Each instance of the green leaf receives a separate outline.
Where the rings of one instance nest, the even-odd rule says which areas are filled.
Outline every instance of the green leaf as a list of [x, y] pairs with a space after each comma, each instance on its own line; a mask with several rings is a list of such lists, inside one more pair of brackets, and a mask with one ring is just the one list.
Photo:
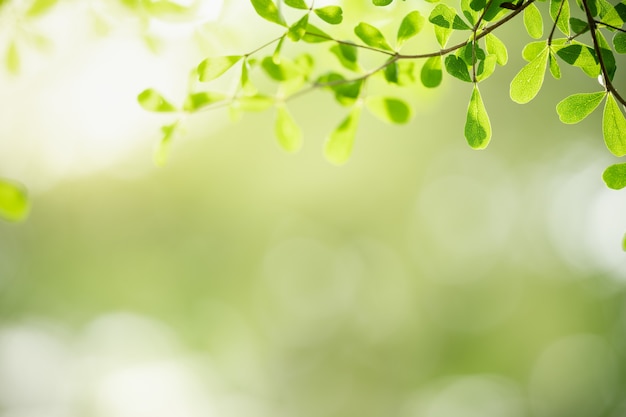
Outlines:
[[467, 112], [467, 117], [465, 127], [465, 136], [470, 147], [474, 149], [482, 149], [486, 148], [490, 141], [491, 137], [491, 125], [480, 93], [477, 85], [474, 86]]
[[625, 54], [626, 52], [626, 33], [622, 32], [617, 32], [613, 38], [613, 44], [616, 52], [620, 54]]
[[626, 119], [620, 109], [613, 95], [608, 93], [603, 115], [603, 133], [606, 146], [613, 154], [620, 157], [626, 155]]
[[159, 93], [155, 89], [150, 88], [143, 91], [138, 95], [137, 99], [140, 105], [146, 110], [156, 112], [170, 112], [178, 110]]
[[491, 21], [500, 16], [508, 12], [508, 9], [500, 6], [507, 2], [506, 0], [491, 0], [493, 1], [484, 2], [489, 4], [484, 14], [483, 20], [487, 21]]
[[582, 93], [569, 96], [557, 104], [556, 109], [562, 123], [571, 124], [580, 122], [595, 110], [606, 95], [606, 92], [597, 92], [593, 93]]
[[375, 27], [365, 22], [361, 22], [355, 27], [354, 31], [357, 36], [367, 45], [374, 48], [377, 48], [389, 51], [394, 51], [391, 47], [387, 42], [383, 34]]
[[252, 83], [249, 76], [250, 64], [248, 59], [244, 59], [242, 66], [242, 70], [240, 79], [240, 83], [242, 90], [245, 95], [253, 95], [257, 93], [257, 89]]
[[388, 123], [399, 124], [405, 124], [412, 118], [412, 112], [410, 106], [404, 101], [399, 99], [379, 96], [372, 96], [367, 98], [365, 103], [368, 110], [375, 116]]
[[13, 222], [18, 222], [23, 220], [27, 217], [30, 207], [30, 205], [26, 189], [20, 184], [4, 179], [0, 179], [0, 218]]
[[472, 80], [469, 73], [467, 65], [464, 60], [456, 56], [451, 54], [446, 57], [445, 62], [446, 71], [451, 75], [463, 81], [467, 82], [471, 82]]
[[428, 88], [434, 88], [440, 85], [442, 80], [442, 60], [441, 56], [435, 56], [427, 59], [422, 68], [420, 77], [423, 85]]
[[280, 25], [285, 27], [285, 21], [281, 15], [279, 10], [275, 3], [271, 0], [250, 0], [257, 14], [261, 17], [269, 21]]
[[397, 46], [399, 47], [405, 42], [419, 33], [422, 29], [425, 23], [424, 17], [417, 11], [412, 11], [405, 16], [402, 21], [399, 27], [397, 35]]
[[573, 66], [581, 68], [587, 75], [594, 78], [598, 76], [601, 70], [599, 65], [593, 48], [575, 41], [573, 41], [567, 45], [553, 47], [557, 55], [567, 63]]
[[357, 98], [359, 97], [363, 83], [363, 80], [351, 81], [347, 80], [340, 74], [332, 72], [331, 73], [325, 74], [318, 78], [316, 85], [325, 88], [327, 88], [334, 92], [336, 101], [345, 106], [349, 105], [353, 105]]
[[626, 163], [621, 163], [612, 165], [606, 168], [602, 176], [604, 181], [609, 188], [617, 190], [621, 189], [626, 187]]
[[[553, 21], [557, 20], [556, 21], [557, 28], [563, 33], [567, 36], [569, 36], [569, 29], [570, 9], [568, 0], [551, 0], [550, 7], [550, 15]], [[556, 19], [558, 14], [558, 20]]]
[[[547, 45], [545, 41], [538, 41], [534, 42], [531, 42], [526, 45], [522, 51], [522, 55], [525, 60], [529, 62], [536, 58], [539, 54], [543, 52]], [[554, 46], [554, 41], [553, 44]]]
[[570, 26], [571, 30], [574, 34], [581, 34], [586, 32], [589, 30], [589, 26], [587, 22], [577, 18], [573, 17], [571, 17], [569, 21]]
[[626, 1], [622, 1], [609, 9], [606, 13], [602, 15], [601, 22], [617, 27], [621, 27], [626, 21]]
[[199, 92], [197, 93], [189, 94], [183, 106], [184, 111], [193, 112], [199, 109], [224, 100], [226, 99], [226, 95], [221, 93], [213, 92]]
[[461, 0], [460, 4], [461, 8], [463, 14], [473, 27], [477, 21], [480, 15], [479, 11], [474, 10], [472, 6], [473, 4], [472, 0]]
[[348, 160], [352, 153], [355, 138], [361, 111], [359, 106], [353, 108], [349, 114], [331, 134], [325, 144], [325, 156], [328, 161], [337, 165], [342, 165]]
[[485, 40], [487, 52], [491, 55], [495, 55], [497, 59], [497, 64], [504, 66], [508, 61], [508, 54], [507, 49], [504, 43], [492, 33], [490, 33], [485, 36]]
[[444, 28], [448, 29], [461, 30], [469, 30], [472, 28], [466, 24], [457, 14], [455, 9], [451, 7], [444, 4], [438, 4], [432, 11], [429, 17], [429, 21], [435, 25]]
[[321, 19], [330, 24], [335, 25], [340, 24], [343, 20], [343, 12], [341, 7], [337, 6], [326, 6], [318, 9], [314, 9], [314, 13]]
[[488, 55], [484, 60], [480, 61], [477, 68], [477, 72], [476, 76], [478, 83], [486, 79], [494, 73], [497, 61], [496, 56], [492, 55]]
[[36, 17], [41, 15], [45, 13], [56, 4], [58, 0], [35, 0], [28, 10], [26, 12], [26, 16], [31, 17]]
[[268, 75], [271, 78], [276, 81], [287, 81], [295, 78], [300, 76], [301, 74], [298, 67], [290, 60], [284, 57], [280, 59], [279, 63], [276, 63], [273, 57], [268, 57], [263, 58], [261, 65], [264, 70]]
[[373, 0], [372, 3], [376, 6], [386, 6], [392, 3], [394, 1], [392, 0]]
[[286, 5], [293, 8], [299, 9], [306, 10], [309, 8], [307, 4], [302, 0], [283, 0]]
[[552, 75], [554, 79], [560, 79], [561, 77], [561, 72], [556, 58], [556, 54], [551, 50], [550, 52], [549, 59], [549, 68]]
[[179, 124], [179, 121], [177, 121], [172, 124], [161, 127], [162, 135], [163, 135], [156, 148], [153, 156], [153, 160], [156, 166], [162, 167], [162, 166], [166, 165], [169, 155], [169, 151], [171, 143], [173, 140]]
[[538, 39], [543, 36], [543, 20], [540, 11], [534, 3], [532, 3], [525, 8], [523, 14], [523, 18], [524, 24], [529, 35], [533, 38]]
[[290, 26], [287, 34], [292, 41], [297, 42], [305, 36], [308, 24], [309, 16], [308, 13], [303, 16], [295, 23]]
[[286, 108], [280, 105], [277, 109], [275, 124], [275, 133], [278, 143], [283, 150], [292, 153], [297, 152], [302, 146], [302, 133], [300, 128]]
[[21, 66], [21, 61], [19, 52], [15, 41], [11, 41], [8, 46], [6, 52], [5, 64], [7, 69], [10, 73], [15, 75], [19, 73]]
[[398, 84], [398, 65], [397, 61], [396, 61], [389, 63], [385, 68], [383, 72], [386, 81], [390, 83], [393, 83]]
[[613, 80], [617, 67], [615, 57], [611, 48], [603, 35], [601, 31], [598, 30], [596, 35], [600, 49], [601, 54], [610, 80]]
[[398, 71], [398, 84], [402, 86], [414, 84], [416, 80], [415, 75], [415, 69], [416, 67], [415, 62], [403, 60], [397, 63]]
[[533, 60], [524, 66], [511, 82], [510, 89], [510, 95], [512, 100], [518, 103], [523, 104], [532, 100], [538, 93], [543, 83], [549, 54], [549, 48], [545, 47], [543, 51]]
[[306, 34], [303, 36], [302, 40], [308, 43], [320, 43], [330, 41], [334, 39], [329, 35], [320, 29], [313, 25], [309, 23], [306, 29]]
[[243, 96], [238, 98], [237, 103], [238, 108], [244, 111], [260, 112], [266, 110], [274, 105], [275, 99], [265, 95], [257, 94], [250, 96]]
[[240, 55], [235, 55], [231, 56], [210, 57], [202, 61], [197, 68], [198, 77], [201, 82], [207, 82], [217, 78], [223, 74], [238, 62], [243, 57]]
[[344, 43], [340, 43], [332, 46], [330, 50], [338, 59], [342, 66], [352, 71], [358, 71], [360, 68], [357, 62], [358, 56], [358, 48], [353, 45]]

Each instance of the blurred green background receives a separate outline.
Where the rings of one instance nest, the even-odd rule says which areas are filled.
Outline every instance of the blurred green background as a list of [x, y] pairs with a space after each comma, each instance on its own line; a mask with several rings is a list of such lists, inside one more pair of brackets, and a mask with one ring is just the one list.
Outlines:
[[[209, 2], [199, 18], [173, 22], [141, 18], [109, 0], [86, 2], [67, 0], [36, 20], [19, 22], [20, 2], [4, 4], [0, 10], [2, 25], [0, 49], [18, 38], [21, 67], [0, 75], [0, 175], [22, 181], [30, 190], [34, 209], [23, 224], [0, 223], [0, 417], [100, 416], [105, 417], [390, 416], [411, 417], [626, 416], [626, 262], [619, 243], [626, 228], [625, 194], [606, 189], [600, 177], [604, 166], [613, 162], [602, 141], [600, 111], [576, 126], [561, 125], [554, 104], [571, 93], [597, 91], [598, 85], [578, 71], [565, 69], [560, 82], [548, 77], [538, 98], [525, 107], [508, 99], [508, 83], [523, 64], [520, 51], [527, 38], [520, 20], [497, 33], [509, 45], [510, 63], [480, 86], [495, 134], [487, 151], [470, 151], [462, 134], [471, 87], [448, 77], [435, 92], [417, 86], [393, 92], [410, 99], [416, 112], [409, 126], [389, 126], [366, 114], [362, 119], [352, 160], [339, 168], [322, 159], [323, 140], [346, 113], [325, 93], [313, 93], [289, 104], [305, 133], [305, 146], [296, 156], [282, 152], [273, 138], [273, 112], [246, 114], [234, 124], [225, 109], [187, 119], [186, 135], [175, 140], [167, 167], [155, 168], [150, 159], [162, 125], [171, 122], [170, 116], [142, 112], [134, 98], [144, 88], [155, 87], [177, 102], [183, 100], [188, 71], [207, 55], [248, 51], [272, 36], [274, 28], [257, 18], [246, 1]], [[412, 8], [428, 11], [427, 3], [401, 2], [382, 11], [360, 1], [343, 2], [347, 21], [369, 20], [393, 34], [401, 17]], [[433, 50], [431, 33], [421, 35], [406, 48]], [[45, 35], [44, 47], [31, 44], [20, 31]], [[350, 37], [350, 24], [336, 30]], [[217, 88], [231, 89], [228, 77]]]

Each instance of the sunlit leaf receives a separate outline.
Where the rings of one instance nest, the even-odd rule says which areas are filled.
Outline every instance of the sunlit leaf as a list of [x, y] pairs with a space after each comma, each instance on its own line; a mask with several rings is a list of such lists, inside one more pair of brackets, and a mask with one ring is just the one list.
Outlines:
[[415, 62], [403, 60], [397, 63], [398, 73], [398, 84], [402, 86], [412, 84], [416, 82], [415, 71], [416, 67]]
[[625, 54], [626, 52], [626, 33], [622, 32], [617, 32], [613, 38], [613, 44], [616, 52], [621, 54]]
[[511, 82], [510, 89], [510, 95], [512, 100], [521, 104], [531, 101], [538, 93], [543, 83], [549, 54], [549, 48], [545, 47], [543, 51], [533, 60], [524, 66]]
[[398, 65], [397, 61], [396, 61], [389, 63], [385, 68], [383, 72], [386, 81], [390, 83], [394, 83], [397, 84], [398, 82]]
[[435, 25], [444, 28], [459, 30], [469, 30], [472, 28], [461, 19], [456, 12], [457, 11], [453, 8], [444, 4], [438, 4], [432, 11], [429, 17], [429, 21]]
[[27, 217], [30, 207], [30, 205], [26, 189], [20, 184], [4, 179], [0, 179], [0, 218], [7, 221], [16, 222], [23, 220]]
[[617, 67], [615, 57], [612, 50], [604, 36], [601, 31], [597, 31], [596, 36], [604, 64], [610, 80], [613, 80]]
[[138, 95], [137, 99], [140, 105], [146, 110], [156, 112], [169, 112], [176, 111], [176, 107], [174, 106], [168, 101], [158, 92], [151, 88], [150, 88], [143, 91]]
[[446, 71], [451, 75], [463, 81], [467, 82], [471, 82], [472, 80], [468, 70], [468, 67], [464, 60], [452, 54], [446, 57], [445, 62]]
[[290, 60], [286, 58], [281, 58], [278, 65], [273, 58], [268, 56], [262, 60], [261, 65], [264, 70], [270, 77], [276, 81], [286, 81], [300, 76], [301, 74], [298, 67]]
[[305, 36], [308, 24], [309, 14], [306, 14], [302, 17], [295, 23], [290, 26], [288, 33], [289, 38], [293, 41], [296, 42], [303, 38]]
[[36, 17], [41, 15], [45, 13], [56, 4], [59, 0], [35, 0], [25, 14], [29, 17]]
[[603, 115], [603, 133], [606, 146], [615, 156], [622, 156], [626, 155], [626, 119], [620, 109], [613, 95], [608, 93]]
[[472, 7], [472, 0], [462, 0], [460, 1], [461, 9], [463, 14], [472, 26], [477, 22], [479, 17], [480, 13]]
[[19, 74], [21, 66], [21, 61], [19, 52], [16, 44], [13, 40], [8, 46], [6, 52], [5, 64], [8, 71], [12, 74]]
[[329, 89], [334, 92], [335, 98], [339, 104], [346, 106], [353, 105], [357, 98], [359, 97], [363, 83], [363, 80], [351, 81], [347, 80], [340, 74], [333, 72], [320, 76], [316, 82], [318, 86]]
[[253, 95], [257, 93], [257, 90], [252, 83], [249, 75], [250, 67], [250, 63], [248, 59], [244, 59], [242, 66], [242, 70], [240, 80], [242, 90], [245, 95]]
[[343, 20], [343, 12], [341, 7], [337, 6], [327, 6], [320, 8], [314, 9], [314, 13], [321, 19], [330, 24], [335, 25], [340, 24]]
[[626, 1], [622, 1], [609, 9], [607, 12], [603, 14], [601, 18], [602, 22], [603, 22], [616, 27], [621, 27], [626, 21]]
[[159, 166], [163, 166], [167, 163], [169, 155], [169, 151], [171, 144], [172, 140], [173, 140], [179, 124], [179, 121], [176, 121], [175, 123], [161, 127], [162, 136], [157, 146], [154, 153], [153, 158], [155, 165]]
[[313, 25], [309, 23], [306, 29], [306, 34], [302, 38], [303, 41], [310, 43], [317, 43], [326, 42], [334, 39], [329, 35], [320, 29]]
[[508, 61], [508, 54], [507, 49], [504, 43], [492, 33], [485, 36], [485, 40], [487, 52], [496, 56], [497, 60], [497, 64], [501, 65], [505, 65]]
[[569, 36], [569, 29], [570, 9], [568, 0], [551, 0], [550, 5], [550, 15], [553, 21], [557, 20], [556, 21], [556, 25], [559, 30], [567, 36]]
[[477, 68], [477, 72], [476, 77], [478, 82], [485, 80], [493, 74], [495, 70], [497, 62], [497, 58], [493, 55], [488, 55], [484, 60], [480, 61]]
[[441, 56], [435, 56], [427, 59], [422, 68], [420, 78], [423, 85], [428, 88], [434, 88], [440, 85], [442, 80], [442, 60]]
[[465, 136], [469, 146], [475, 149], [482, 149], [486, 148], [490, 141], [491, 137], [491, 125], [480, 93], [477, 85], [474, 85], [473, 90], [468, 108], [465, 129]]
[[277, 109], [275, 124], [275, 133], [278, 143], [282, 149], [288, 152], [296, 152], [302, 147], [302, 133], [300, 128], [286, 108], [280, 105]]
[[572, 95], [566, 98], [557, 104], [556, 109], [562, 123], [571, 124], [580, 122], [595, 110], [607, 94], [604, 92], [595, 92], [593, 93], [581, 93]]
[[257, 14], [261, 17], [271, 22], [284, 26], [285, 22], [281, 15], [279, 10], [274, 1], [270, 0], [250, 0]]
[[358, 48], [353, 45], [342, 43], [331, 46], [330, 50], [338, 59], [342, 66], [350, 70], [355, 71], [359, 70], [359, 66], [357, 62], [358, 56]]
[[605, 170], [602, 177], [607, 186], [612, 189], [618, 190], [626, 187], [626, 163], [622, 163], [618, 164], [615, 164], [608, 167]]
[[308, 9], [308, 5], [306, 4], [304, 0], [283, 0], [286, 5], [291, 7], [293, 8], [305, 10]]
[[380, 30], [373, 26], [365, 22], [361, 22], [355, 27], [354, 32], [365, 44], [374, 48], [377, 48], [389, 51], [394, 51], [391, 47], [387, 42], [384, 36]]
[[221, 93], [213, 92], [199, 92], [197, 93], [189, 94], [184, 103], [183, 108], [185, 111], [192, 112], [215, 103], [222, 101], [226, 99], [226, 95]]
[[199, 80], [203, 82], [207, 82], [217, 78], [223, 74], [238, 62], [243, 57], [240, 55], [234, 55], [232, 56], [210, 57], [204, 60], [198, 65], [197, 70]]
[[368, 110], [374, 115], [385, 122], [395, 124], [405, 124], [412, 118], [412, 112], [410, 106], [405, 101], [395, 98], [379, 96], [369, 96], [365, 103]]
[[[543, 52], [547, 45], [545, 41], [537, 41], [535, 42], [530, 42], [524, 47], [522, 51], [522, 55], [525, 60], [529, 62], [533, 60]], [[554, 41], [553, 44], [554, 46]]]
[[575, 41], [572, 41], [570, 44], [554, 47], [558, 56], [570, 65], [580, 68], [588, 75], [594, 78], [598, 76], [601, 70], [594, 51], [593, 48]]
[[561, 71], [558, 62], [556, 58], [556, 54], [552, 51], [550, 51], [549, 58], [549, 67], [551, 75], [556, 79], [560, 79], [561, 77]]
[[[508, 8], [500, 7], [509, 0], [492, 0], [490, 1], [486, 1], [485, 4], [488, 5], [483, 18], [486, 21], [491, 21], [504, 14], [508, 12]], [[474, 2], [472, 1], [471, 5]]]
[[412, 11], [404, 17], [399, 27], [397, 35], [397, 46], [399, 47], [405, 42], [419, 33], [422, 29], [425, 23], [424, 17], [417, 11]]
[[524, 24], [529, 35], [533, 38], [538, 39], [542, 37], [543, 33], [543, 20], [540, 11], [534, 3], [532, 3], [525, 8], [523, 14], [523, 18]]
[[353, 108], [349, 114], [329, 136], [325, 144], [325, 156], [328, 161], [337, 165], [341, 165], [347, 162], [352, 153], [355, 138], [361, 111], [361, 108], [357, 106]]
[[392, 0], [372, 0], [372, 3], [376, 6], [386, 6], [392, 3], [394, 1]]

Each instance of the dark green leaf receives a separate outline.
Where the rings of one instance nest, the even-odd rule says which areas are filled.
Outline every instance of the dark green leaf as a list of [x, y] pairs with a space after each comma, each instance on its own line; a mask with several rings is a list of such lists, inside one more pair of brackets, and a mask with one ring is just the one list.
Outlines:
[[293, 153], [298, 151], [302, 146], [302, 133], [300, 128], [291, 115], [284, 106], [278, 106], [275, 123], [275, 134], [281, 148], [288, 152]]
[[4, 179], [0, 179], [0, 218], [8, 221], [15, 222], [23, 220], [27, 217], [30, 207], [29, 201], [26, 189], [20, 184]]
[[483, 20], [487, 21], [491, 21], [500, 16], [507, 13], [507, 9], [501, 6], [507, 2], [507, 0], [493, 0], [488, 2], [489, 5], [484, 14]]
[[622, 32], [617, 32], [613, 38], [613, 44], [616, 52], [621, 54], [625, 54], [626, 52], [626, 33]]
[[613, 95], [609, 93], [605, 105], [603, 116], [603, 133], [606, 146], [613, 154], [619, 157], [626, 155], [626, 119], [620, 109]]
[[374, 115], [387, 123], [400, 124], [405, 124], [411, 119], [412, 115], [411, 109], [405, 101], [399, 99], [379, 96], [367, 97], [366, 104], [367, 109]]
[[428, 88], [434, 88], [440, 85], [442, 80], [442, 60], [441, 56], [435, 56], [427, 59], [422, 68], [421, 73], [421, 81], [424, 86]]
[[606, 13], [602, 15], [601, 22], [617, 27], [621, 27], [626, 21], [626, 1], [622, 1], [609, 9]]
[[600, 67], [592, 47], [573, 41], [570, 44], [562, 46], [555, 46], [556, 54], [568, 64], [581, 68], [588, 76], [595, 78], [600, 74]]
[[424, 17], [417, 11], [412, 11], [404, 17], [399, 27], [397, 35], [397, 44], [399, 48], [404, 42], [418, 34], [422, 29], [425, 23]]
[[486, 148], [490, 141], [491, 137], [491, 125], [480, 93], [477, 85], [474, 85], [473, 90], [468, 108], [465, 129], [465, 136], [468, 143], [473, 149], [482, 149]]
[[283, 0], [286, 5], [293, 8], [299, 9], [306, 10], [310, 7], [306, 4], [304, 0]]
[[321, 76], [317, 81], [316, 85], [329, 89], [334, 92], [335, 98], [340, 104], [348, 106], [353, 104], [360, 95], [363, 82], [362, 80], [353, 81], [347, 80], [340, 74], [332, 72]]
[[622, 163], [616, 164], [607, 167], [602, 176], [604, 181], [609, 188], [617, 190], [621, 189], [626, 187], [626, 163]]
[[318, 9], [314, 9], [314, 13], [321, 19], [330, 24], [336, 25], [341, 23], [343, 20], [343, 12], [341, 7], [337, 6], [326, 6]]
[[285, 21], [281, 15], [279, 10], [274, 1], [270, 0], [250, 0], [257, 14], [261, 17], [269, 21], [280, 25], [285, 27]]
[[589, 26], [587, 22], [577, 18], [573, 17], [571, 17], [569, 22], [570, 24], [571, 31], [575, 34], [579, 34], [587, 32], [589, 30]]
[[176, 111], [176, 108], [169, 102], [159, 93], [155, 90], [150, 88], [145, 90], [138, 95], [137, 99], [140, 105], [146, 110], [156, 112], [169, 112]]
[[391, 47], [387, 42], [383, 34], [375, 27], [367, 23], [361, 22], [355, 27], [354, 32], [365, 44], [374, 48], [377, 48], [389, 51], [394, 51]]
[[538, 93], [543, 83], [546, 68], [549, 55], [549, 48], [545, 47], [543, 51], [533, 60], [524, 66], [511, 82], [510, 89], [510, 95], [512, 100], [518, 103], [523, 104], [532, 100]]
[[451, 54], [446, 57], [445, 62], [446, 71], [451, 75], [463, 81], [467, 82], [471, 82], [472, 80], [469, 73], [467, 65], [464, 60], [456, 56]]
[[610, 80], [613, 80], [617, 67], [615, 57], [611, 48], [603, 35], [601, 31], [597, 31], [597, 36], [598, 43], [603, 60]]
[[352, 153], [355, 138], [361, 111], [360, 107], [354, 107], [349, 114], [331, 134], [327, 140], [325, 146], [325, 157], [332, 163], [338, 165], [342, 165], [348, 160]]
[[240, 60], [243, 56], [237, 55], [232, 56], [211, 57], [204, 60], [198, 65], [197, 72], [200, 81], [207, 82], [217, 78], [223, 74]]
[[571, 95], [558, 103], [556, 109], [562, 123], [571, 124], [580, 122], [595, 110], [607, 94], [604, 92], [597, 92], [593, 93], [583, 93]]

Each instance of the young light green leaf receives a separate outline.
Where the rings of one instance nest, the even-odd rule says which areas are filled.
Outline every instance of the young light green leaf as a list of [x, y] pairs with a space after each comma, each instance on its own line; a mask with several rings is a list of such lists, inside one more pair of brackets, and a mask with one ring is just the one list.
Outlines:
[[361, 107], [355, 106], [349, 114], [331, 134], [325, 144], [325, 156], [327, 160], [334, 164], [339, 165], [346, 163], [352, 153], [355, 138], [361, 111]]
[[555, 50], [557, 55], [566, 62], [571, 65], [579, 68], [589, 76], [595, 78], [599, 75], [601, 70], [594, 52], [593, 48], [576, 41], [572, 41], [568, 44], [559, 46], [553, 46], [553, 50]]
[[503, 66], [508, 62], [508, 54], [507, 49], [504, 43], [492, 33], [490, 33], [485, 36], [485, 40], [487, 52], [491, 55], [495, 55], [497, 59], [497, 64]]
[[302, 133], [300, 128], [286, 108], [281, 105], [277, 109], [275, 124], [275, 133], [278, 143], [283, 150], [292, 153], [296, 152], [302, 147]]
[[616, 52], [620, 54], [625, 54], [626, 52], [626, 33], [622, 32], [617, 32], [613, 38], [613, 44]]
[[5, 64], [7, 69], [10, 73], [15, 75], [20, 72], [21, 65], [21, 61], [19, 52], [15, 41], [11, 41], [8, 46], [6, 52]]
[[472, 28], [460, 18], [456, 12], [457, 11], [453, 8], [444, 4], [438, 4], [432, 11], [429, 17], [429, 21], [435, 25], [444, 28], [458, 30], [469, 30]]
[[202, 61], [197, 68], [198, 77], [201, 82], [207, 82], [217, 78], [223, 74], [238, 62], [243, 57], [240, 55], [235, 55], [231, 56], [210, 57]]
[[320, 8], [314, 9], [314, 13], [321, 19], [330, 24], [335, 25], [340, 24], [343, 20], [343, 12], [341, 7], [337, 6], [327, 6]]
[[496, 56], [492, 55], [488, 55], [485, 59], [479, 62], [477, 69], [476, 77], [478, 82], [483, 81], [493, 74], [496, 68], [497, 60]]
[[434, 88], [440, 85], [442, 80], [442, 60], [441, 56], [435, 56], [427, 59], [422, 68], [420, 76], [423, 85], [428, 88]]
[[468, 67], [464, 60], [454, 55], [451, 54], [446, 57], [445, 62], [446, 71], [451, 75], [463, 81], [467, 82], [471, 82], [472, 80], [468, 70]]
[[155, 89], [150, 88], [143, 91], [138, 95], [137, 99], [140, 105], [146, 110], [156, 112], [170, 112], [178, 110], [159, 93]]
[[542, 37], [543, 33], [543, 20], [540, 11], [534, 3], [532, 3], [525, 8], [523, 14], [523, 18], [524, 24], [529, 35], [533, 38], [538, 39]]
[[30, 205], [26, 189], [21, 185], [5, 179], [0, 179], [0, 218], [1, 218], [7, 221], [16, 222], [23, 220], [27, 217], [29, 211]]
[[257, 14], [261, 17], [269, 21], [280, 25], [285, 27], [285, 22], [279, 10], [274, 1], [270, 0], [250, 0]]
[[398, 84], [402, 86], [410, 85], [415, 83], [416, 79], [415, 74], [415, 69], [416, 67], [415, 62], [403, 60], [397, 63], [398, 71]]
[[394, 1], [392, 0], [373, 0], [372, 3], [376, 6], [386, 6], [392, 3]]
[[330, 52], [334, 54], [338, 59], [342, 66], [352, 71], [358, 71], [360, 68], [357, 62], [358, 56], [358, 48], [353, 45], [343, 43], [339, 44], [335, 44], [330, 48]]
[[571, 124], [580, 122], [595, 110], [606, 95], [606, 92], [596, 92], [592, 93], [582, 93], [569, 96], [557, 104], [556, 109], [562, 123]]
[[313, 25], [309, 23], [306, 29], [306, 33], [303, 37], [302, 40], [308, 43], [317, 43], [326, 42], [334, 39], [329, 35], [320, 29]]
[[609, 5], [610, 7], [601, 17], [602, 22], [616, 27], [621, 27], [626, 21], [626, 1], [622, 1], [614, 6]]
[[434, 25], [433, 27], [435, 34], [435, 36], [441, 48], [445, 47], [453, 31], [453, 29], [445, 28], [440, 26]]
[[303, 10], [307, 10], [309, 8], [307, 5], [304, 0], [283, 0], [286, 5], [290, 7]]
[[549, 67], [551, 74], [552, 75], [554, 79], [560, 79], [561, 77], [561, 72], [556, 58], [556, 54], [551, 50], [549, 56]]
[[467, 112], [467, 117], [465, 127], [465, 136], [469, 146], [475, 149], [482, 149], [486, 148], [490, 141], [491, 137], [491, 125], [480, 93], [477, 85], [474, 86]]
[[253, 95], [257, 93], [257, 89], [252, 83], [250, 79], [249, 73], [250, 69], [250, 59], [244, 59], [242, 66], [240, 81], [241, 89], [245, 95]]
[[301, 75], [298, 67], [292, 61], [287, 58], [282, 57], [277, 65], [273, 57], [268, 56], [262, 60], [261, 65], [264, 70], [267, 74], [271, 78], [276, 81], [285, 81], [293, 79]]
[[199, 109], [224, 100], [226, 99], [226, 95], [221, 93], [213, 92], [199, 92], [197, 93], [189, 94], [183, 106], [183, 109], [188, 112], [193, 112]]
[[620, 109], [613, 95], [608, 93], [603, 115], [603, 133], [606, 146], [613, 154], [619, 157], [626, 155], [626, 119]]
[[303, 38], [306, 33], [307, 26], [308, 26], [309, 15], [308, 13], [303, 16], [296, 22], [289, 27], [288, 36], [292, 41], [296, 42]]
[[405, 124], [411, 119], [412, 115], [411, 109], [405, 101], [395, 98], [379, 96], [369, 96], [365, 103], [368, 110], [375, 116], [385, 122], [395, 124]]
[[550, 5], [550, 15], [553, 21], [557, 20], [556, 21], [556, 25], [559, 30], [567, 36], [569, 36], [569, 29], [570, 9], [568, 0], [551, 0]]
[[36, 17], [41, 15], [45, 13], [56, 4], [58, 0], [35, 0], [27, 11], [25, 16], [32, 17]]
[[237, 109], [244, 111], [260, 112], [268, 109], [274, 105], [275, 99], [271, 97], [260, 94], [255, 94], [257, 95], [239, 97], [237, 101]]
[[618, 190], [626, 187], [626, 163], [622, 163], [618, 164], [615, 164], [608, 167], [605, 170], [602, 177], [607, 186], [612, 189]]
[[346, 106], [353, 105], [361, 93], [361, 89], [363, 84], [363, 80], [351, 81], [346, 80], [342, 75], [334, 72], [330, 72], [319, 77], [315, 84], [320, 87], [327, 88], [334, 92], [335, 98], [339, 104]]
[[[535, 59], [539, 54], [543, 52], [546, 47], [547, 43], [544, 41], [537, 41], [535, 42], [530, 42], [524, 47], [522, 51], [522, 55], [525, 60], [529, 62]], [[553, 46], [555, 43], [553, 40]]]
[[355, 27], [354, 31], [357, 36], [367, 45], [374, 48], [377, 48], [389, 51], [394, 51], [391, 47], [387, 42], [384, 36], [380, 30], [373, 26], [365, 22], [361, 22]]
[[165, 166], [168, 160], [170, 147], [178, 128], [179, 122], [178, 120], [172, 124], [161, 127], [162, 135], [163, 135], [157, 146], [153, 155], [153, 160], [156, 166], [160, 167]]
[[415, 10], [406, 15], [403, 19], [399, 27], [397, 35], [397, 46], [399, 47], [405, 42], [419, 33], [422, 29], [425, 23], [425, 19], [419, 12]]
[[529, 102], [537, 95], [543, 83], [549, 54], [549, 48], [545, 47], [543, 51], [533, 60], [524, 66], [511, 82], [510, 87], [510, 96], [513, 101], [522, 104]]

